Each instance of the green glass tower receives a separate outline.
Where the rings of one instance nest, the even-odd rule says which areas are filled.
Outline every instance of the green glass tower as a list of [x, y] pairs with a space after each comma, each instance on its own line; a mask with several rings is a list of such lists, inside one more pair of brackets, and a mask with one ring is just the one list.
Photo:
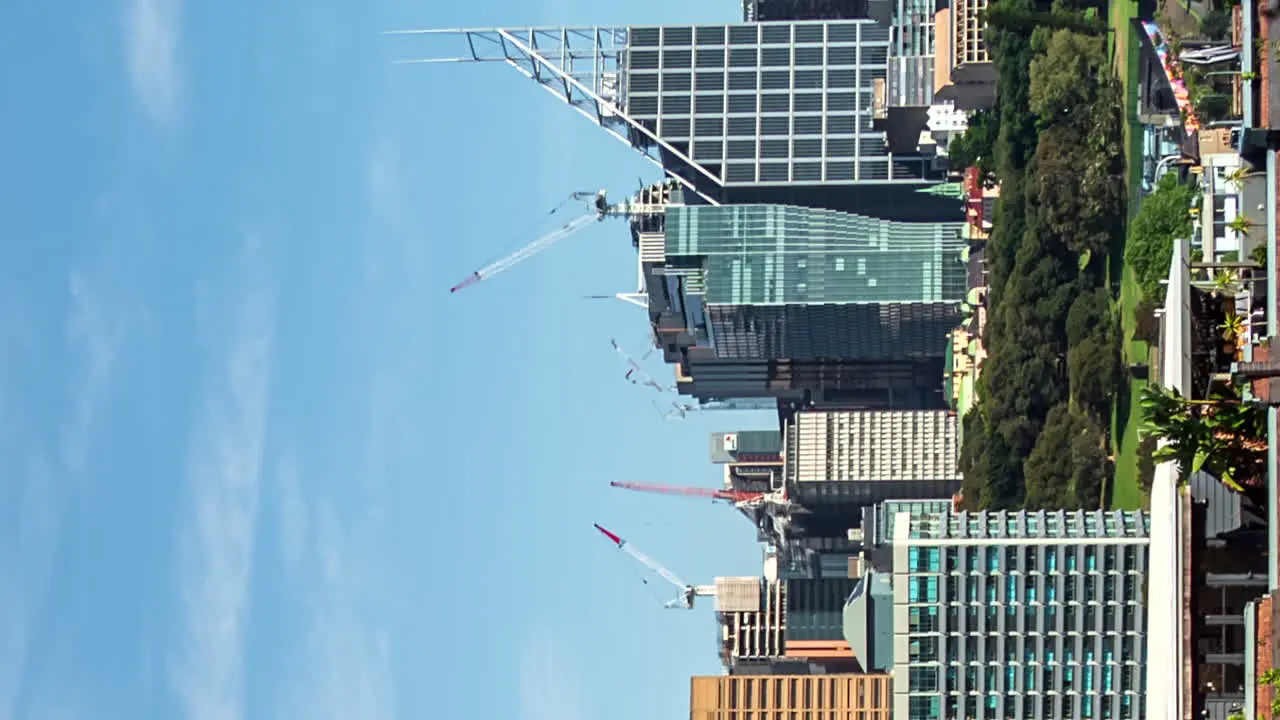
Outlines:
[[823, 209], [776, 205], [742, 205], [734, 206], [671, 206], [666, 209], [666, 264], [682, 276], [686, 311], [703, 328], [718, 358], [816, 360], [831, 358], [870, 360], [942, 357], [947, 334], [959, 321], [959, 305], [965, 295], [964, 241], [959, 237], [961, 223], [902, 223]]

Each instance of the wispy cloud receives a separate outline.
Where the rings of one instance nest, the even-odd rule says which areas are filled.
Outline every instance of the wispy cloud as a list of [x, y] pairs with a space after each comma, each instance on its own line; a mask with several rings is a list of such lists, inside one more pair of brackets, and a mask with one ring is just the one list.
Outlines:
[[396, 715], [390, 637], [367, 609], [368, 596], [376, 593], [379, 581], [368, 540], [370, 529], [367, 512], [344, 522], [331, 498], [325, 495], [314, 503], [310, 535], [311, 551], [306, 564], [313, 570], [297, 593], [310, 598], [297, 673], [282, 686], [280, 717], [304, 717], [314, 720], [392, 720]]
[[544, 628], [535, 631], [526, 639], [520, 651], [519, 684], [520, 720], [581, 720], [587, 716], [584, 687], [576, 664], [553, 634]]
[[[38, 337], [45, 330], [24, 320], [21, 311], [0, 316], [0, 351], [7, 388], [0, 404], [0, 460], [13, 471], [0, 478], [0, 502], [8, 511], [0, 515], [0, 566], [9, 569], [0, 574], [0, 717], [14, 717], [30, 675], [27, 668], [34, 626], [45, 603], [60, 542], [65, 504], [84, 478], [98, 411], [108, 397], [121, 349], [135, 318], [133, 310], [99, 286], [92, 274], [75, 270], [69, 275], [68, 290], [70, 305], [64, 324], [63, 348], [68, 359], [66, 375], [54, 376], [51, 387], [39, 382], [49, 364], [38, 348], [51, 346]], [[51, 402], [50, 396], [67, 398], [61, 418], [43, 434], [30, 421]], [[46, 692], [27, 693], [29, 703], [45, 703]], [[18, 298], [6, 298], [5, 307], [22, 307]]]
[[169, 125], [176, 121], [180, 112], [183, 78], [178, 55], [181, 28], [182, 0], [126, 0], [124, 25], [124, 40], [127, 69], [135, 96], [149, 118], [158, 124]]
[[281, 455], [277, 462], [275, 471], [280, 515], [278, 519], [279, 541], [283, 563], [286, 570], [292, 574], [296, 572], [305, 555], [309, 526], [309, 512], [299, 484], [297, 461], [291, 450]]
[[118, 354], [132, 315], [126, 307], [106, 301], [91, 279], [82, 272], [74, 270], [69, 274], [68, 285], [72, 306], [66, 325], [67, 340], [73, 346], [81, 346], [84, 359], [84, 374], [72, 389], [74, 405], [61, 433], [61, 460], [71, 470], [78, 473], [84, 470], [93, 425], [115, 369]]
[[249, 599], [273, 348], [273, 298], [260, 273], [253, 240], [247, 252], [250, 278], [233, 296], [239, 299], [231, 307], [232, 326], [225, 340], [226, 353], [208, 388], [201, 415], [197, 420], [188, 461], [188, 481], [193, 500], [192, 519], [179, 525], [183, 627], [181, 640], [169, 666], [176, 693], [189, 718], [197, 720], [232, 720], [243, 716], [242, 693], [243, 646]]
[[[300, 615], [305, 619], [296, 674], [282, 683], [279, 716], [327, 720], [393, 720], [397, 715], [392, 646], [380, 606], [390, 597], [381, 559], [381, 503], [389, 452], [393, 452], [398, 438], [393, 406], [388, 399], [388, 378], [381, 376], [369, 395], [367, 429], [359, 472], [355, 478], [316, 476], [304, 465], [282, 465], [281, 482], [300, 486], [291, 476], [307, 478], [308, 493], [282, 491], [278, 519], [282, 526], [294, 524], [289, 536], [306, 536], [306, 549], [286, 551], [286, 562], [298, 561], [290, 579], [295, 586], [294, 596], [308, 598]], [[298, 538], [290, 537], [286, 546]]]

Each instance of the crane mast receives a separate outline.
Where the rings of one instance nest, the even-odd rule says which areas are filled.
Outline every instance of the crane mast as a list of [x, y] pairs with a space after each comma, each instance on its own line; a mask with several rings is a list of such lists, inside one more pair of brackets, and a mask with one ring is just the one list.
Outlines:
[[635, 491], [691, 497], [706, 497], [711, 499], [728, 501], [740, 507], [750, 507], [765, 503], [779, 505], [787, 505], [785, 494], [780, 491], [767, 493], [724, 489], [666, 485], [649, 483], [619, 482], [611, 482], [609, 486]]
[[618, 548], [679, 589], [680, 595], [664, 604], [666, 608], [693, 609], [695, 597], [714, 597], [716, 593], [714, 585], [702, 585], [696, 586], [687, 583], [658, 562], [642, 552], [616, 534], [608, 530], [599, 524], [593, 526]]
[[[587, 203], [590, 208], [589, 212], [536, 239], [527, 245], [475, 271], [458, 283], [450, 288], [450, 293], [454, 293], [497, 275], [515, 266], [594, 223], [609, 217], [629, 217], [639, 213], [662, 212], [663, 206], [629, 203], [609, 205], [605, 190], [594, 192], [574, 192], [566, 202], [577, 201]], [[553, 215], [563, 204], [552, 210]]]

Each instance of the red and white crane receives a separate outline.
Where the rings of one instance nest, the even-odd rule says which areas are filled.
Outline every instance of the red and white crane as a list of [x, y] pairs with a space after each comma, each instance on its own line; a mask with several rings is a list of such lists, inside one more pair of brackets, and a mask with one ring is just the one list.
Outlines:
[[617, 535], [598, 524], [593, 524], [596, 529], [616, 545], [618, 549], [628, 554], [661, 577], [677, 587], [680, 591], [680, 595], [664, 604], [665, 608], [693, 609], [696, 597], [715, 597], [716, 590], [714, 585], [693, 585], [685, 582], [672, 572], [627, 542]]
[[666, 485], [650, 483], [622, 482], [610, 482], [611, 487], [637, 491], [691, 497], [705, 497], [714, 501], [719, 500], [727, 501], [739, 507], [753, 507], [764, 503], [782, 505], [788, 504], [784, 493], [777, 491], [768, 493], [737, 490]]

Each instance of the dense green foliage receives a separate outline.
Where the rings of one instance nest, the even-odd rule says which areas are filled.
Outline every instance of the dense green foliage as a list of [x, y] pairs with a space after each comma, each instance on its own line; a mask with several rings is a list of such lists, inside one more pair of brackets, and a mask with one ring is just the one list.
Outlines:
[[1192, 220], [1189, 213], [1191, 205], [1198, 191], [1193, 185], [1180, 183], [1176, 173], [1170, 171], [1161, 178], [1156, 189], [1144, 198], [1132, 223], [1126, 248], [1125, 260], [1131, 269], [1145, 297], [1163, 303], [1164, 289], [1161, 281], [1167, 278], [1172, 257], [1173, 239], [1188, 237], [1192, 230]]
[[1265, 441], [1267, 420], [1265, 408], [1219, 397], [1206, 401], [1190, 401], [1177, 392], [1152, 383], [1144, 387], [1141, 402], [1143, 417], [1142, 436], [1159, 438], [1166, 443], [1155, 451], [1152, 459], [1157, 462], [1172, 461], [1177, 463], [1180, 477], [1186, 480], [1195, 472], [1204, 470], [1235, 490], [1242, 490], [1241, 483], [1255, 484], [1260, 480], [1265, 480], [1267, 446]]
[[991, 153], [1001, 190], [987, 247], [989, 313], [984, 338], [988, 356], [977, 384], [977, 405], [966, 415], [961, 460], [966, 506], [987, 508], [1098, 507], [1102, 485], [1110, 473], [1105, 429], [1119, 374], [1119, 339], [1107, 282], [1107, 256], [1122, 229], [1124, 204], [1119, 91], [1109, 69], [1105, 40], [1094, 17], [1061, 1], [1051, 6], [1031, 0], [998, 0], [989, 11], [987, 37], [998, 73], [999, 93], [991, 119], [999, 127]]

